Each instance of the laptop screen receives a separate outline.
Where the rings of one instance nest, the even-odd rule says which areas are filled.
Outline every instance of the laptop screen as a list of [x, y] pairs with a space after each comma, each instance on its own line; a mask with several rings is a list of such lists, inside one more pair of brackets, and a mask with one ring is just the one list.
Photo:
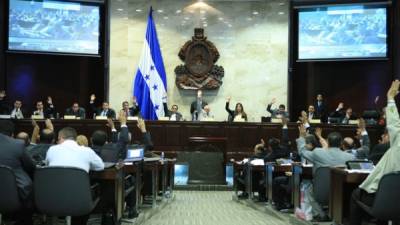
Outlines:
[[144, 150], [143, 148], [139, 148], [137, 149], [128, 149], [127, 152], [127, 157], [125, 158], [129, 159], [133, 159], [142, 158], [144, 157]]
[[374, 168], [374, 166], [372, 162], [348, 162], [348, 165], [349, 169], [364, 170], [373, 170]]

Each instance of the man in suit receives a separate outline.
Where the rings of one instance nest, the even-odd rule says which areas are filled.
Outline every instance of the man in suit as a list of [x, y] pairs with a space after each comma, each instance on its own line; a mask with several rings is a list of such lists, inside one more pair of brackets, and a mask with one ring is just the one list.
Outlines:
[[356, 159], [367, 159], [370, 151], [370, 140], [368, 134], [365, 127], [365, 123], [364, 119], [360, 119], [356, 133], [356, 137], [360, 142], [361, 146], [358, 148], [356, 148], [353, 137], [345, 137], [343, 140], [342, 149], [347, 152], [354, 155]]
[[45, 160], [48, 149], [55, 144], [55, 139], [54, 128], [52, 123], [50, 119], [46, 119], [45, 122], [45, 127], [42, 131], [34, 119], [32, 122], [33, 127], [33, 131], [32, 135], [31, 142], [35, 144], [35, 145], [31, 147], [28, 151], [28, 153], [34, 161], [35, 161], [36, 165], [44, 165], [44, 160]]
[[327, 122], [327, 108], [324, 100], [322, 94], [318, 94], [316, 98], [316, 101], [314, 105], [315, 110], [315, 114], [317, 118], [321, 119], [321, 122]]
[[310, 120], [321, 119], [317, 113], [315, 111], [315, 107], [313, 105], [309, 105], [308, 108], [307, 112], [307, 116], [308, 120]]
[[124, 101], [122, 104], [122, 110], [120, 111], [123, 111], [126, 117], [132, 117], [139, 116], [140, 114], [140, 108], [136, 101], [136, 99], [137, 98], [133, 97], [133, 106], [131, 107], [129, 107], [129, 105], [128, 101]]
[[271, 118], [283, 118], [281, 117], [289, 118], [289, 113], [286, 111], [285, 106], [284, 104], [280, 104], [278, 108], [279, 109], [271, 109], [272, 105], [276, 103], [276, 98], [273, 98], [271, 102], [271, 103], [268, 104], [267, 109], [268, 112], [271, 113]]
[[395, 97], [399, 94], [400, 81], [395, 79], [387, 93], [386, 122], [390, 140], [390, 147], [379, 161], [375, 168], [358, 188], [353, 191], [350, 204], [349, 223], [351, 225], [361, 225], [362, 220], [367, 214], [356, 202], [360, 201], [364, 204], [370, 207], [373, 205], [376, 193], [379, 188], [379, 184], [383, 176], [393, 172], [400, 171], [400, 163], [399, 165], [400, 157], [400, 119], [395, 100]]
[[389, 134], [387, 129], [386, 128], [383, 134], [382, 134], [378, 144], [373, 147], [370, 152], [368, 158], [368, 160], [370, 160], [376, 165], [390, 147], [390, 139]]
[[32, 206], [32, 178], [27, 174], [33, 174], [34, 169], [36, 165], [34, 163], [26, 152], [24, 144], [22, 141], [11, 138], [14, 132], [14, 125], [11, 121], [5, 120], [0, 120], [0, 143], [1, 147], [0, 156], [0, 165], [4, 165], [10, 167], [14, 172], [16, 179], [18, 190], [19, 196], [23, 204], [24, 208], [23, 213], [19, 216], [19, 220], [16, 224], [23, 225], [29, 225], [33, 224], [32, 218], [30, 213]]
[[43, 101], [40, 101], [36, 102], [36, 109], [33, 113], [33, 115], [41, 116], [44, 118], [56, 118], [56, 114], [57, 114], [51, 97], [49, 96], [47, 100], [47, 105], [45, 109], [44, 106]]
[[84, 108], [80, 107], [78, 103], [76, 102], [74, 102], [72, 106], [72, 107], [66, 109], [64, 116], [65, 115], [70, 116], [74, 116], [81, 119], [85, 119], [86, 115], [86, 112]]
[[172, 105], [171, 110], [168, 110], [168, 106], [166, 102], [163, 103], [164, 107], [164, 112], [166, 117], [169, 117], [169, 120], [174, 121], [182, 121], [183, 119], [183, 118], [182, 114], [178, 112], [178, 105]]
[[198, 90], [197, 92], [197, 96], [196, 100], [191, 103], [190, 114], [191, 112], [192, 117], [192, 121], [199, 121], [200, 119], [200, 115], [202, 111], [202, 109], [208, 104], [207, 102], [203, 100], [202, 91], [203, 90]]
[[11, 111], [11, 118], [16, 119], [23, 119], [24, 117], [24, 115], [22, 109], [22, 101], [20, 100], [16, 100], [14, 103], [14, 107]]
[[[96, 108], [95, 103], [96, 97], [93, 93], [90, 97], [90, 104], [92, 112], [97, 116], [105, 116], [108, 118], [116, 119], [116, 113], [113, 109], [109, 107], [109, 103], [107, 102], [103, 102], [101, 108]], [[95, 119], [95, 118], [96, 117], [92, 118]]]
[[[304, 125], [300, 125], [299, 130], [299, 138], [295, 141], [297, 141], [297, 146], [300, 156], [313, 164], [313, 174], [319, 168], [328, 166], [332, 167], [341, 166], [345, 166], [347, 161], [354, 160], [354, 156], [351, 154], [345, 152], [340, 149], [342, 142], [342, 136], [337, 132], [333, 132], [328, 135], [327, 144], [328, 144], [327, 149], [321, 148], [316, 148], [312, 151], [309, 151], [306, 147], [305, 143], [305, 138], [307, 134], [306, 129]], [[318, 216], [320, 220], [324, 221], [327, 217], [321, 206], [315, 201], [313, 201], [313, 210]], [[313, 197], [312, 191], [309, 194], [312, 199]]]

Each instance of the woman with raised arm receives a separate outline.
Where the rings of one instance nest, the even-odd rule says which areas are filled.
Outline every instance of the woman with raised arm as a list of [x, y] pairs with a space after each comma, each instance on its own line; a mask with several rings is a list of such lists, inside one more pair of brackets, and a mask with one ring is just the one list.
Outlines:
[[242, 122], [246, 121], [247, 123], [247, 115], [244, 111], [243, 105], [241, 103], [237, 103], [234, 111], [229, 108], [229, 104], [231, 99], [230, 97], [228, 98], [227, 99], [225, 108], [229, 115], [228, 117], [228, 121], [231, 122]]

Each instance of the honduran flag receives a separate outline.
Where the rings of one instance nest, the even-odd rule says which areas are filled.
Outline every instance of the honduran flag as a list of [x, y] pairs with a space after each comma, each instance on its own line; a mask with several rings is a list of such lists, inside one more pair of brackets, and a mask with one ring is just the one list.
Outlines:
[[164, 115], [163, 99], [166, 95], [167, 87], [167, 83], [165, 70], [158, 40], [155, 26], [152, 14], [153, 10], [150, 7], [146, 35], [139, 64], [134, 83], [134, 88], [133, 93], [137, 100], [137, 102], [140, 107], [142, 117], [149, 120], [156, 120]]

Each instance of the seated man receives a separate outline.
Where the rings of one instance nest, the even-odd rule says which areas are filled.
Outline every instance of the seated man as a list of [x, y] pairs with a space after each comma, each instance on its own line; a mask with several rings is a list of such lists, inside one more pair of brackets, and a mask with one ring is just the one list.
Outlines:
[[[90, 148], [78, 145], [76, 141], [77, 133], [75, 129], [67, 127], [60, 130], [58, 134], [58, 145], [50, 147], [46, 155], [46, 161], [48, 162], [48, 166], [55, 166], [74, 167], [82, 169], [89, 173], [89, 170], [94, 170], [96, 171], [104, 169], [104, 164], [100, 157]], [[73, 220], [72, 224], [86, 224], [89, 217], [88, 216], [77, 217], [73, 217], [72, 220]]]
[[370, 142], [368, 134], [365, 127], [365, 123], [364, 119], [360, 119], [359, 122], [356, 134], [356, 137], [359, 141], [361, 145], [358, 149], [356, 146], [352, 137], [345, 137], [343, 140], [342, 149], [347, 152], [352, 154], [358, 159], [367, 159], [369, 154], [370, 148]]
[[86, 112], [84, 108], [80, 107], [78, 103], [76, 102], [74, 102], [72, 106], [72, 107], [66, 109], [66, 111], [64, 115], [71, 116], [75, 116], [76, 118], [85, 119], [86, 115]]
[[44, 106], [43, 101], [38, 101], [36, 104], [36, 109], [33, 113], [32, 115], [42, 116], [44, 118], [56, 118], [56, 114], [57, 114], [54, 106], [52, 100], [53, 99], [49, 96], [47, 100], [47, 106], [45, 109]]
[[0, 156], [0, 165], [4, 165], [10, 167], [15, 173], [18, 191], [19, 196], [22, 202], [23, 206], [22, 214], [18, 215], [18, 220], [16, 224], [21, 225], [33, 225], [31, 210], [32, 211], [33, 200], [32, 191], [32, 178], [27, 174], [33, 174], [35, 167], [34, 163], [26, 152], [24, 145], [22, 141], [13, 139], [12, 136], [14, 132], [14, 125], [11, 121], [5, 120], [0, 120], [0, 143], [1, 147]]
[[164, 112], [166, 117], [169, 117], [169, 120], [174, 121], [182, 121], [183, 119], [182, 113], [178, 112], [178, 105], [172, 105], [171, 110], [168, 110], [168, 106], [166, 102], [163, 103], [164, 107]]
[[313, 105], [309, 105], [308, 108], [307, 112], [307, 116], [308, 120], [310, 120], [321, 119], [317, 113], [315, 111], [315, 107]]
[[[305, 143], [305, 138], [307, 134], [305, 127], [302, 125], [300, 125], [299, 130], [299, 137], [297, 140], [297, 147], [299, 151], [300, 156], [313, 164], [313, 174], [320, 167], [327, 167], [345, 166], [347, 161], [354, 160], [354, 156], [341, 150], [340, 147], [342, 143], [342, 136], [337, 132], [333, 132], [328, 135], [327, 144], [328, 144], [327, 148], [316, 148], [312, 151], [308, 150]], [[314, 216], [316, 213], [320, 220], [324, 221], [327, 217], [325, 213], [320, 206], [316, 201], [312, 201], [313, 203], [312, 208], [313, 206]], [[314, 192], [310, 191], [309, 195], [312, 200], [314, 198], [312, 193]]]
[[375, 198], [375, 193], [377, 192], [381, 178], [385, 175], [392, 172], [400, 171], [400, 148], [399, 150], [400, 142], [400, 120], [399, 115], [394, 98], [398, 95], [399, 92], [400, 80], [395, 80], [388, 91], [387, 96], [386, 122], [391, 144], [389, 150], [384, 155], [374, 169], [360, 186], [353, 191], [350, 206], [350, 225], [361, 225], [362, 220], [365, 216], [366, 212], [355, 202], [360, 201], [368, 206], [372, 206]]
[[21, 108], [22, 108], [22, 101], [20, 100], [16, 100], [14, 103], [14, 107], [11, 111], [11, 118], [16, 119], [22, 119], [24, 118], [24, 114]]
[[387, 128], [384, 132], [383, 134], [382, 134], [378, 144], [373, 147], [370, 152], [368, 158], [368, 160], [372, 161], [374, 164], [375, 165], [377, 164], [386, 152], [390, 147], [390, 139]]
[[46, 127], [44, 129], [40, 130], [40, 128], [34, 119], [32, 123], [34, 128], [31, 139], [31, 142], [37, 144], [33, 146], [28, 150], [28, 153], [34, 161], [35, 161], [36, 165], [44, 165], [44, 161], [46, 157], [47, 152], [50, 147], [55, 144], [55, 139], [54, 128], [52, 123], [50, 119], [46, 119], [45, 123]]
[[281, 117], [289, 118], [289, 114], [285, 109], [285, 105], [281, 104], [279, 105], [278, 109], [271, 109], [272, 105], [276, 103], [276, 98], [273, 98], [270, 104], [268, 104], [267, 109], [268, 112], [271, 113], [271, 118], [283, 118]]
[[122, 110], [125, 114], [126, 117], [135, 117], [140, 115], [140, 108], [136, 101], [136, 99], [137, 98], [133, 97], [133, 106], [131, 107], [129, 107], [129, 103], [128, 101], [124, 101], [122, 104]]
[[199, 121], [214, 121], [214, 116], [211, 112], [211, 109], [209, 105], [207, 105], [209, 104], [205, 105], [201, 112], [199, 116]]
[[336, 111], [331, 113], [330, 116], [332, 118], [333, 123], [349, 124], [349, 120], [356, 120], [357, 118], [357, 117], [353, 115], [353, 112], [351, 107], [350, 107], [345, 110], [344, 107], [344, 103], [342, 102], [340, 102], [336, 110]]
[[96, 108], [95, 103], [96, 97], [93, 93], [90, 97], [90, 105], [92, 112], [96, 115], [92, 118], [95, 119], [95, 116], [104, 116], [108, 118], [116, 119], [116, 112], [112, 109], [109, 107], [109, 103], [107, 102], [103, 102], [101, 108]]

